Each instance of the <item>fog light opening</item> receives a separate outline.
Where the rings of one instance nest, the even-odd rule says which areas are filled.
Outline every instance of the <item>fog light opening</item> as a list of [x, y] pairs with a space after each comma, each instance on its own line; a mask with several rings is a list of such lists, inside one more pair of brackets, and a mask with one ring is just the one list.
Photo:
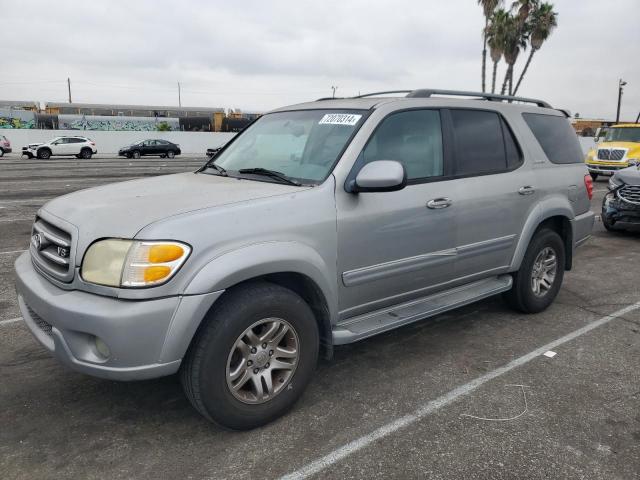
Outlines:
[[105, 342], [98, 337], [95, 337], [95, 345], [96, 349], [100, 356], [101, 356], [105, 359], [109, 358], [111, 354], [109, 347], [107, 346]]

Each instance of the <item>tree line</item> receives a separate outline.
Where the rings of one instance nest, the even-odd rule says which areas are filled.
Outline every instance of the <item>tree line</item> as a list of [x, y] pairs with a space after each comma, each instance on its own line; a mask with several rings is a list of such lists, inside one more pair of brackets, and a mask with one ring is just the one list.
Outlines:
[[[553, 10], [554, 6], [550, 3], [533, 0], [515, 0], [509, 8], [504, 8], [503, 0], [478, 0], [478, 4], [482, 7], [485, 19], [485, 25], [483, 29], [482, 74], [482, 91], [487, 92], [486, 77], [487, 55], [487, 47], [493, 64], [492, 72], [491, 93], [495, 93], [498, 64], [504, 58], [507, 67], [500, 92], [502, 94], [516, 95], [518, 90], [535, 54], [549, 37], [557, 25], [558, 14]], [[514, 87], [514, 66], [519, 55], [528, 48], [530, 48], [526, 63]]]

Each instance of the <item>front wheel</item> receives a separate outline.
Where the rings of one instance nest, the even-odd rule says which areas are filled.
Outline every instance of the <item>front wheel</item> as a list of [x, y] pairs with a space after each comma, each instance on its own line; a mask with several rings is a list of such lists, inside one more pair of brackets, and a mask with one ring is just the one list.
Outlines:
[[45, 149], [38, 150], [37, 155], [38, 158], [41, 159], [45, 160], [50, 158], [51, 154], [51, 152], [50, 150], [45, 148]]
[[139, 159], [141, 156], [141, 155], [140, 151], [137, 151], [137, 150], [132, 153], [132, 157], [135, 159]]
[[541, 229], [533, 237], [526, 252], [519, 270], [513, 276], [514, 282], [511, 290], [505, 293], [505, 298], [510, 306], [524, 313], [537, 313], [546, 309], [553, 301], [557, 295], [561, 286], [564, 274], [565, 256], [564, 244], [561, 238], [555, 231], [547, 229]]
[[292, 291], [275, 284], [261, 282], [244, 285], [228, 292], [208, 315], [192, 344], [181, 368], [181, 378], [185, 393], [195, 408], [206, 418], [226, 428], [244, 430], [255, 428], [276, 419], [288, 411], [302, 394], [313, 374], [318, 358], [319, 336], [315, 318], [310, 308], [302, 298]]
[[169, 151], [167, 152], [167, 156], [169, 159], [173, 159], [175, 156], [175, 152], [173, 151]]
[[86, 148], [81, 151], [80, 155], [82, 159], [91, 159], [92, 155], [92, 151], [90, 149]]

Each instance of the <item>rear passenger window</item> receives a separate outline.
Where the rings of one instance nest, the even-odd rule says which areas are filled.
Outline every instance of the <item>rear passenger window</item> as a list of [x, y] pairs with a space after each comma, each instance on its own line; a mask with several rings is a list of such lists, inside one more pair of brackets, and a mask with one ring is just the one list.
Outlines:
[[393, 114], [384, 119], [372, 136], [362, 153], [362, 162], [367, 163], [378, 160], [394, 160], [403, 164], [406, 170], [408, 180], [426, 178], [443, 175], [443, 152], [440, 113], [436, 110], [412, 110]]
[[518, 166], [521, 161], [521, 155], [509, 128], [499, 115], [495, 112], [476, 110], [450, 109], [453, 127], [456, 175], [473, 175], [502, 172]]
[[561, 116], [529, 113], [522, 113], [523, 117], [550, 161], [557, 164], [582, 163], [583, 159], [583, 154], [576, 134], [566, 117]]

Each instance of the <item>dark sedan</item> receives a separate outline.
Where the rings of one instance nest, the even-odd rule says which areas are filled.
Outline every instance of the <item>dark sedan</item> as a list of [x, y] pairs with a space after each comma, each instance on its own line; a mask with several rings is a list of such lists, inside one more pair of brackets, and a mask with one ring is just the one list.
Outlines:
[[118, 152], [118, 156], [124, 156], [128, 158], [139, 158], [142, 156], [159, 156], [162, 158], [174, 158], [174, 156], [181, 154], [180, 146], [169, 141], [156, 139], [157, 140], [146, 140], [121, 148]]
[[626, 230], [640, 230], [640, 172], [639, 167], [633, 166], [616, 172], [611, 178], [609, 182], [609, 193], [604, 196], [602, 208], [602, 220], [603, 224], [607, 230], [613, 230], [617, 229]]

